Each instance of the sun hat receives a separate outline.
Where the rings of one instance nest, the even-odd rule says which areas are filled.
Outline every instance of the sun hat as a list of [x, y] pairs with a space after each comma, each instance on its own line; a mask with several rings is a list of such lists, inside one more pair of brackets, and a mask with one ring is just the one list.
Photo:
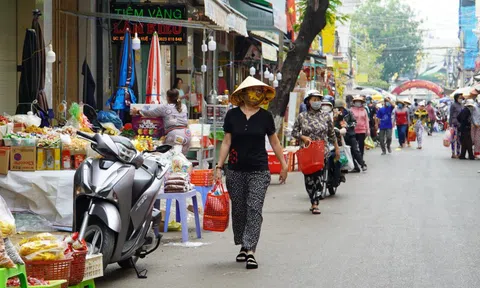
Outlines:
[[426, 106], [426, 105], [425, 101], [422, 101], [417, 104], [420, 106]]
[[403, 103], [407, 105], [412, 105], [411, 101], [409, 99], [405, 99], [404, 101], [403, 99]]
[[307, 104], [309, 98], [312, 97], [318, 97], [323, 98], [323, 94], [317, 90], [313, 89], [306, 91], [304, 98], [304, 103]]
[[475, 107], [475, 101], [472, 99], [467, 99], [465, 105], [463, 106], [468, 107]]
[[334, 107], [337, 108], [344, 108], [345, 106], [345, 101], [344, 101], [340, 99], [336, 99], [335, 102]]
[[359, 101], [366, 103], [364, 102], [366, 102], [364, 97], [362, 96], [356, 95], [355, 97], [354, 95], [352, 102]]
[[322, 107], [324, 105], [328, 105], [332, 107], [333, 109], [333, 106], [331, 102], [332, 101], [324, 100], [321, 102]]
[[273, 99], [275, 98], [275, 89], [259, 80], [258, 80], [251, 76], [248, 76], [230, 96], [230, 102], [235, 106], [239, 106], [243, 101], [243, 97], [242, 93], [244, 89], [252, 87], [262, 87], [264, 90], [265, 95], [265, 99], [263, 103], [262, 102], [263, 105], [268, 103]]

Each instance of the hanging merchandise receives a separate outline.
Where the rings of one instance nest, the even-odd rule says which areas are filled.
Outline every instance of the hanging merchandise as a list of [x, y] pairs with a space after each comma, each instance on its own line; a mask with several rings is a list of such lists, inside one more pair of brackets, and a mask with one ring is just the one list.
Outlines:
[[215, 51], [216, 49], [216, 45], [217, 45], [215, 41], [213, 40], [213, 36], [208, 37], [210, 38], [210, 41], [208, 43], [208, 49], [211, 51]]
[[256, 69], [252, 66], [249, 71], [250, 75], [250, 76], [254, 76], [256, 73]]

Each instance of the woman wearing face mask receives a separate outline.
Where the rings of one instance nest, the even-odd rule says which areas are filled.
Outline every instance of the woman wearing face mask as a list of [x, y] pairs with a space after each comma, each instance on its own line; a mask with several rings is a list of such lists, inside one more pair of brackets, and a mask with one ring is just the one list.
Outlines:
[[460, 155], [461, 151], [461, 144], [460, 140], [459, 133], [460, 124], [457, 118], [463, 108], [461, 103], [463, 99], [463, 95], [460, 93], [454, 94], [454, 103], [452, 103], [450, 107], [449, 120], [449, 125], [452, 129], [453, 133], [453, 140], [451, 146], [452, 154], [451, 158], [458, 159]]
[[228, 110], [224, 122], [225, 137], [220, 150], [219, 161], [216, 167], [216, 179], [221, 182], [223, 166], [228, 155], [228, 168], [226, 174], [226, 184], [232, 201], [232, 223], [235, 245], [241, 245], [240, 253], [236, 257], [236, 262], [246, 262], [246, 269], [258, 269], [258, 264], [254, 256], [259, 239], [263, 219], [262, 212], [266, 192], [271, 180], [268, 164], [268, 156], [265, 146], [265, 137], [267, 135], [272, 148], [281, 164], [280, 182], [284, 183], [287, 177], [288, 169], [283, 153], [283, 149], [277, 136], [273, 117], [271, 113], [261, 108], [260, 105], [267, 104], [275, 97], [275, 89], [252, 77], [248, 77], [231, 95], [230, 100], [233, 105], [239, 107]]
[[[367, 136], [370, 136], [370, 131], [369, 116], [364, 106], [365, 100], [361, 97], [354, 97], [353, 102], [353, 106], [351, 110], [357, 122], [355, 129], [356, 136], [362, 158], [364, 155], [365, 145], [364, 143]], [[361, 170], [367, 171], [366, 170], [367, 167], [365, 163]]]
[[410, 123], [409, 112], [409, 110], [407, 109], [402, 101], [397, 101], [397, 106], [395, 110], [395, 123], [398, 131], [399, 143], [399, 148], [404, 148], [406, 144], [408, 128]]
[[[316, 90], [311, 90], [305, 95], [304, 102], [307, 106], [307, 111], [299, 114], [293, 127], [292, 136], [297, 139], [302, 141], [304, 145], [309, 145], [312, 141], [321, 140], [332, 143], [335, 147], [335, 157], [337, 161], [340, 157], [340, 153], [334, 129], [332, 118], [326, 112], [322, 111], [322, 94]], [[311, 206], [310, 211], [314, 214], [321, 214], [318, 206], [322, 190], [322, 185], [321, 178], [323, 171], [321, 170], [310, 175], [304, 175], [306, 189], [311, 201]], [[326, 143], [325, 153], [328, 153], [328, 144]]]

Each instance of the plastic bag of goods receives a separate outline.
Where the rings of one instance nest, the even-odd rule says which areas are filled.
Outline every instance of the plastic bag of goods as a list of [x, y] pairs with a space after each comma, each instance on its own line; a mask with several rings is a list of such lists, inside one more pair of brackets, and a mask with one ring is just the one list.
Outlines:
[[68, 246], [65, 243], [57, 240], [36, 240], [38, 241], [27, 242], [20, 246], [19, 253], [24, 259], [31, 261], [48, 261], [59, 260], [64, 259], [64, 252]]
[[0, 232], [0, 268], [13, 268], [15, 267], [15, 263], [11, 260], [7, 253], [5, 243], [3, 237]]
[[173, 157], [172, 158], [172, 172], [177, 173], [186, 173], [190, 174], [193, 168], [192, 164], [181, 152], [182, 147], [180, 146], [175, 146], [174, 149], [175, 153]]
[[445, 147], [449, 147], [452, 141], [453, 141], [453, 137], [454, 133], [453, 133], [452, 129], [448, 129], [445, 133], [443, 140], [443, 144]]
[[5, 238], [9, 237], [14, 234], [16, 233], [15, 220], [6, 203], [4, 199], [0, 196], [0, 232], [3, 236]]

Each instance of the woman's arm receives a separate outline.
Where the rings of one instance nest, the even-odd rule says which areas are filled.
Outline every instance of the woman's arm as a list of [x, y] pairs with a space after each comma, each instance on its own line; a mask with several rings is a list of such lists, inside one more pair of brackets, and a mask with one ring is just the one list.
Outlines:
[[220, 150], [218, 162], [218, 168], [223, 169], [223, 166], [229, 153], [231, 144], [232, 134], [230, 133], [225, 133], [223, 142], [222, 143]]
[[156, 105], [153, 109], [148, 109], [148, 106], [145, 106], [140, 112], [141, 115], [145, 117], [165, 117], [165, 110], [166, 104], [158, 104], [160, 105]]
[[292, 137], [298, 140], [300, 140], [301, 136], [302, 136], [301, 131], [301, 125], [300, 123], [301, 115], [299, 115], [296, 120], [293, 126], [292, 131]]
[[288, 167], [283, 154], [283, 148], [280, 142], [276, 133], [272, 135], [268, 136], [270, 144], [277, 158], [280, 162], [282, 166], [282, 170], [288, 169]]

